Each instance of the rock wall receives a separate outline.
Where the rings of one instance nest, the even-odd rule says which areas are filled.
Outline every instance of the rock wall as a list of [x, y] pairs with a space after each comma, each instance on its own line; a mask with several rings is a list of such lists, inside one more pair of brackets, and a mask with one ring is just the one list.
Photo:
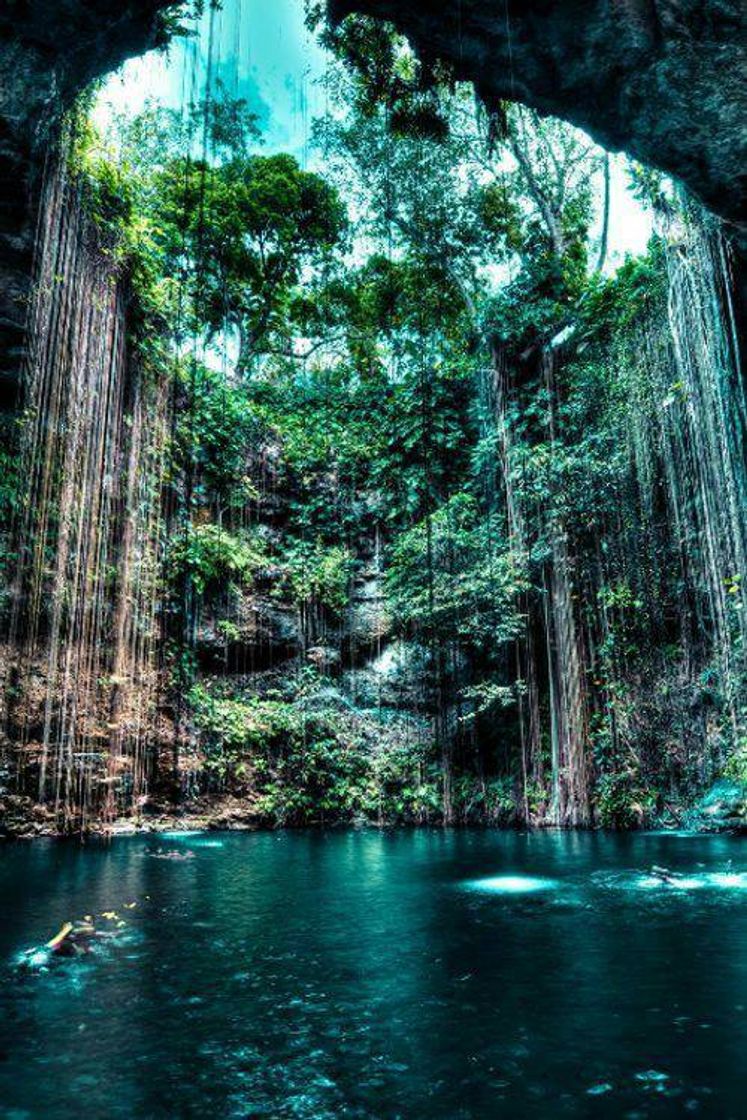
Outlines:
[[0, 415], [14, 409], [24, 345], [24, 327], [27, 315], [39, 197], [48, 153], [53, 149], [61, 117], [79, 93], [97, 79], [117, 68], [125, 59], [168, 42], [167, 11], [181, 5], [155, 0], [131, 0], [122, 4], [111, 0], [6, 0], [0, 7]]

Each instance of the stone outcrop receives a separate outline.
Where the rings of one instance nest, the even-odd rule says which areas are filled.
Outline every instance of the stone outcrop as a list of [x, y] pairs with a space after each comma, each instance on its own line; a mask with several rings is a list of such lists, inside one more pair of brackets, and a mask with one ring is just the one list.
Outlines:
[[59, 116], [60, 109], [70, 104], [77, 94], [95, 80], [115, 69], [127, 58], [167, 43], [170, 27], [167, 16], [168, 10], [180, 7], [171, 0], [10, 0], [5, 0], [0, 9], [0, 116], [8, 133], [24, 138], [32, 147], [44, 142], [49, 127]]

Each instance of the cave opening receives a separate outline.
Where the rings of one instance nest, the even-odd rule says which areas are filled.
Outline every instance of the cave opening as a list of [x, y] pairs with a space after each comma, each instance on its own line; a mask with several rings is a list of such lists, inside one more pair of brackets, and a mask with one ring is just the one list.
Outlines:
[[193, 9], [166, 48], [135, 59], [76, 98], [42, 172], [20, 394], [4, 415], [17, 439], [6, 463], [5, 719], [12, 826], [83, 832], [183, 811], [277, 824], [348, 821], [637, 826], [681, 822], [715, 781], [743, 781], [745, 416], [733, 237], [676, 180], [602, 148], [575, 126], [489, 94], [378, 18], [352, 14], [330, 24], [321, 11], [287, 0], [270, 12], [246, 0]]

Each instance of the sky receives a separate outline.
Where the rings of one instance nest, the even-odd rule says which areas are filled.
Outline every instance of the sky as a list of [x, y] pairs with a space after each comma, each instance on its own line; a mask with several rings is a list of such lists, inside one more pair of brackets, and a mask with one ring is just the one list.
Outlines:
[[[203, 81], [208, 67], [208, 56], [212, 53], [214, 78], [220, 78], [231, 97], [244, 97], [262, 125], [265, 152], [286, 151], [296, 156], [302, 166], [323, 171], [322, 159], [310, 143], [312, 120], [325, 112], [325, 97], [321, 82], [329, 57], [304, 24], [304, 0], [224, 0], [221, 10], [203, 15], [196, 37], [174, 42], [167, 53], [153, 52], [127, 63], [104, 84], [93, 117], [104, 128], [113, 115], [125, 112], [136, 115], [149, 99], [177, 109], [187, 100], [195, 74]], [[627, 255], [644, 253], [652, 230], [652, 217], [628, 191], [624, 156], [613, 156], [611, 168], [611, 201], [609, 249], [607, 271], [614, 271]], [[213, 51], [209, 51], [212, 24]]]
[[136, 115], [150, 98], [176, 109], [183, 104], [195, 71], [203, 81], [208, 67], [211, 19], [213, 40], [213, 77], [222, 81], [231, 97], [244, 97], [262, 125], [266, 151], [289, 151], [306, 164], [312, 161], [310, 130], [312, 119], [325, 111], [325, 98], [319, 80], [324, 76], [327, 54], [304, 25], [303, 0], [224, 0], [222, 9], [202, 17], [197, 38], [175, 40], [167, 53], [153, 52], [129, 62], [108, 79], [99, 97], [95, 117], [103, 125], [113, 114], [125, 111]]

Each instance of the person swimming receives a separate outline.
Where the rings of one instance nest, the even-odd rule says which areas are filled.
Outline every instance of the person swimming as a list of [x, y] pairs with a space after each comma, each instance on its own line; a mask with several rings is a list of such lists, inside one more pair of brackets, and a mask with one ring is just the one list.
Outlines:
[[45, 946], [60, 957], [77, 957], [90, 952], [94, 941], [99, 935], [93, 922], [84, 919], [73, 923], [66, 923], [55, 937]]
[[[65, 922], [56, 934], [44, 944], [24, 951], [17, 960], [18, 967], [23, 971], [37, 972], [46, 970], [55, 960], [76, 959], [91, 953], [95, 945], [116, 937], [126, 923], [115, 911], [106, 911], [100, 917], [113, 924], [115, 928], [103, 929], [96, 925], [92, 916], [86, 914], [82, 919]], [[137, 904], [132, 902], [127, 908], [132, 908]]]
[[167, 860], [174, 862], [182, 862], [194, 859], [196, 854], [191, 850], [181, 851], [176, 851], [172, 850], [166, 851], [159, 847], [157, 850], [147, 853], [153, 858]]
[[652, 877], [660, 881], [669, 885], [679, 885], [679, 878], [677, 874], [664, 867], [653, 865], [650, 873]]
[[75, 922], [66, 922], [54, 936], [43, 945], [31, 948], [22, 953], [18, 963], [21, 970], [34, 972], [44, 970], [56, 959], [73, 958], [79, 957], [91, 951], [93, 941], [97, 935], [96, 928], [90, 920], [85, 919]]

